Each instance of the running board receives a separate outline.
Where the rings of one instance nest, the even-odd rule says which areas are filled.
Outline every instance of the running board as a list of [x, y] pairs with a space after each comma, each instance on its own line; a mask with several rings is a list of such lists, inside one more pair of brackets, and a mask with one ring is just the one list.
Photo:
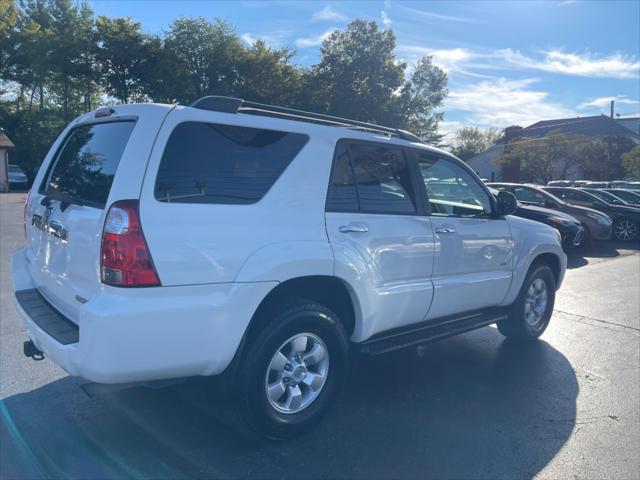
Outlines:
[[461, 315], [445, 317], [440, 319], [407, 326], [381, 333], [358, 345], [360, 352], [369, 355], [376, 355], [441, 339], [463, 333], [496, 323], [507, 318], [508, 311], [507, 307], [496, 307], [487, 310], [471, 312]]

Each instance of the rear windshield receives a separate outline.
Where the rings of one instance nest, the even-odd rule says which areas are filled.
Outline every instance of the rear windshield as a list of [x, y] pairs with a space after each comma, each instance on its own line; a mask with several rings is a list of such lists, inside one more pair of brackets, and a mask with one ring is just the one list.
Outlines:
[[49, 173], [45, 179], [41, 193], [48, 195], [73, 203], [85, 204], [98, 207], [104, 207], [107, 200], [114, 176], [126, 145], [135, 124], [132, 120], [80, 126], [72, 130], [66, 139], [53, 162]]
[[162, 157], [155, 186], [155, 196], [159, 201], [186, 203], [246, 204], [255, 203], [264, 196], [309, 139], [306, 135], [288, 132], [197, 122], [186, 122], [177, 126], [170, 135]]

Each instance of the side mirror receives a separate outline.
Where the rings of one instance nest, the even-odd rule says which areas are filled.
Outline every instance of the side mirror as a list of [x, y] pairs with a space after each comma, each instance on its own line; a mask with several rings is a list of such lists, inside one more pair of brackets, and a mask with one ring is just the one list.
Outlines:
[[517, 206], [517, 199], [513, 193], [505, 191], [500, 191], [497, 198], [497, 212], [499, 216], [510, 215], [516, 212]]

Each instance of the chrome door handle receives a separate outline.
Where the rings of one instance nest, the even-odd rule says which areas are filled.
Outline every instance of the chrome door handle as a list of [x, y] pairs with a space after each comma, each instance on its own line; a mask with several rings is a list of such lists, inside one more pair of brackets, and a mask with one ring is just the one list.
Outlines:
[[354, 223], [347, 225], [342, 225], [338, 228], [341, 233], [364, 233], [368, 232], [368, 228], [366, 225], [362, 224], [352, 224]]
[[435, 229], [435, 232], [439, 234], [446, 234], [455, 233], [456, 231], [457, 230], [453, 227], [450, 226], [446, 227], [440, 227]]

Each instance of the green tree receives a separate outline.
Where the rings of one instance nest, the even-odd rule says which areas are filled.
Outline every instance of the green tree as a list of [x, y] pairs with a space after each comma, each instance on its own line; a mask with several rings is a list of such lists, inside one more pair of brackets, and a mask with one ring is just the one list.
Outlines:
[[282, 49], [271, 49], [262, 41], [257, 41], [250, 47], [243, 50], [237, 65], [238, 80], [233, 89], [234, 94], [239, 97], [259, 102], [291, 107], [295, 107], [300, 97], [302, 86], [302, 71], [294, 66], [290, 62], [294, 52], [286, 48]]
[[439, 141], [437, 126], [442, 117], [442, 113], [434, 113], [435, 109], [440, 106], [447, 93], [447, 76], [444, 71], [433, 65], [431, 57], [425, 57], [416, 64], [409, 80], [405, 80], [407, 64], [397, 60], [394, 54], [396, 43], [395, 35], [392, 30], [379, 30], [375, 21], [355, 20], [348, 25], [345, 31], [335, 31], [322, 43], [320, 63], [312, 67], [306, 77], [305, 96], [309, 108], [324, 113], [411, 130], [428, 141]]
[[181, 18], [174, 21], [165, 36], [163, 66], [166, 70], [169, 66], [173, 69], [172, 82], [181, 87], [175, 91], [176, 100], [187, 103], [208, 94], [231, 95], [237, 82], [237, 64], [243, 48], [232, 26], [219, 18], [213, 24], [200, 17], [196, 18]]
[[447, 88], [448, 80], [447, 74], [441, 69], [433, 64], [432, 56], [426, 56], [417, 62], [412, 73], [409, 81], [405, 83], [400, 96], [393, 98], [393, 103], [400, 106], [402, 114], [399, 119], [394, 119], [391, 124], [411, 131], [428, 143], [441, 144], [443, 136], [438, 133], [438, 125], [444, 116], [442, 112], [434, 112], [434, 110], [442, 106], [443, 101], [448, 92]]
[[451, 149], [452, 153], [461, 159], [466, 161], [478, 154], [483, 152], [495, 143], [501, 136], [501, 130], [494, 128], [490, 128], [483, 130], [476, 127], [467, 126], [462, 128], [455, 132], [451, 141]]
[[598, 139], [594, 139], [583, 144], [580, 151], [580, 156], [579, 163], [583, 170], [585, 177], [595, 180], [615, 180], [625, 177], [625, 170], [622, 163], [624, 154], [632, 150], [635, 146], [634, 142], [627, 136], [619, 135], [614, 135]]
[[142, 33], [140, 23], [134, 22], [129, 18], [110, 18], [101, 16], [96, 19], [97, 41], [97, 57], [101, 66], [101, 71], [104, 81], [103, 85], [107, 93], [123, 103], [128, 103], [132, 101], [144, 101], [146, 97], [147, 76], [150, 76], [157, 59], [157, 44], [154, 39]]
[[584, 152], [584, 147], [590, 144], [590, 140], [586, 137], [581, 135], [565, 135], [558, 131], [553, 131], [540, 138], [520, 138], [512, 144], [505, 145], [505, 153], [496, 159], [496, 163], [502, 166], [503, 171], [513, 165], [519, 165], [520, 180], [524, 181], [539, 182], [544, 184], [553, 179], [563, 179], [572, 167], [579, 164]]
[[385, 123], [391, 115], [394, 94], [404, 85], [405, 62], [397, 62], [393, 53], [396, 45], [395, 34], [390, 30], [379, 31], [376, 23], [363, 20], [355, 20], [348, 25], [346, 31], [335, 31], [322, 43], [320, 63], [312, 67], [307, 87], [311, 106], [316, 111], [363, 121]]
[[627, 176], [635, 180], [640, 180], [640, 146], [636, 146], [631, 150], [625, 153], [621, 156], [622, 164]]

